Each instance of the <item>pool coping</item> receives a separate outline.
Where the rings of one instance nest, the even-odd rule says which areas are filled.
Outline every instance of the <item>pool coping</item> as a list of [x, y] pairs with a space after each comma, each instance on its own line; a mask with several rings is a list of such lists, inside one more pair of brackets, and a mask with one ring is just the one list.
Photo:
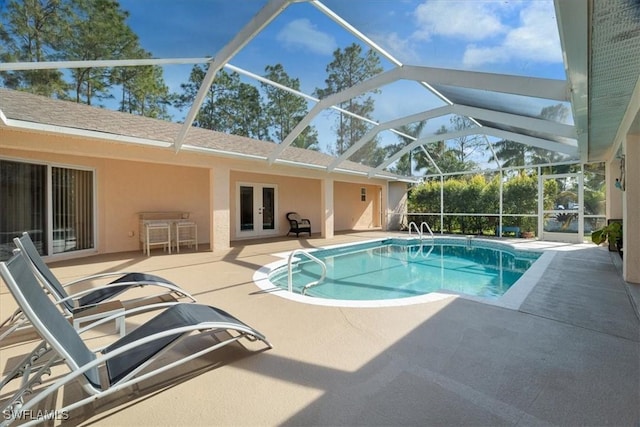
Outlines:
[[[520, 278], [515, 282], [505, 294], [496, 299], [491, 299], [469, 295], [453, 291], [444, 290], [411, 297], [381, 300], [342, 300], [311, 297], [290, 292], [275, 285], [269, 280], [269, 274], [274, 270], [287, 264], [291, 251], [276, 253], [272, 255], [282, 259], [268, 264], [257, 270], [253, 276], [253, 282], [264, 292], [270, 293], [282, 298], [306, 304], [333, 307], [367, 308], [405, 306], [440, 301], [451, 298], [461, 298], [482, 303], [514, 310], [518, 310], [540, 279], [555, 255], [554, 251], [541, 248], [523, 248], [508, 241], [498, 241], [473, 237], [473, 241], [480, 241], [492, 247], [501, 246], [507, 247], [516, 252], [541, 252], [542, 254]], [[327, 250], [392, 239], [403, 240], [416, 240], [412, 237], [405, 238], [394, 236], [371, 239], [364, 242], [339, 244], [310, 249], [304, 251], [311, 253], [321, 250]], [[464, 244], [469, 241], [470, 237], [435, 236], [434, 240], [457, 240]]]

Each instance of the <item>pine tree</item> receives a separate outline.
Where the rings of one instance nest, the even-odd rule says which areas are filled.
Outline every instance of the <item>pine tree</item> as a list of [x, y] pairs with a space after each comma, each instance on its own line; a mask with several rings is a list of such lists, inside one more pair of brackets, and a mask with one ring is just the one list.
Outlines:
[[[209, 88], [204, 101], [194, 121], [193, 126], [260, 139], [267, 139], [267, 133], [266, 126], [262, 117], [262, 111], [259, 91], [252, 85], [241, 82], [239, 74], [235, 72], [229, 73], [220, 69], [213, 83]], [[182, 93], [177, 96], [175, 106], [179, 108], [189, 108], [193, 103], [206, 73], [205, 69], [199, 65], [195, 65], [192, 70], [188, 82], [181, 85]]]
[[[69, 9], [67, 4], [61, 0], [26, 0], [20, 1], [12, 0], [7, 3], [1, 19], [7, 24], [0, 28], [0, 62], [39, 62], [59, 59], [58, 50], [65, 34], [66, 23], [63, 17], [69, 16]], [[46, 96], [54, 96], [65, 99], [67, 86], [64, 81], [62, 72], [58, 70], [21, 70], [4, 72], [0, 76], [5, 86], [12, 89], [23, 90]]]
[[[120, 95], [119, 110], [121, 111], [143, 116], [168, 120], [170, 116], [167, 109], [172, 100], [169, 89], [164, 82], [162, 68], [157, 66], [138, 66], [134, 67], [117, 67], [111, 70], [110, 77], [110, 83], [120, 87]], [[151, 54], [141, 49], [137, 49], [131, 53], [131, 58], [151, 58]]]
[[[91, 60], [124, 59], [139, 47], [138, 37], [125, 22], [129, 14], [121, 9], [116, 0], [74, 0], [74, 14], [71, 23], [70, 34], [64, 47], [64, 52], [68, 60]], [[88, 67], [71, 70], [72, 75], [76, 101], [91, 105], [93, 98], [110, 98], [110, 81], [111, 69]]]
[[[338, 49], [333, 52], [334, 60], [325, 68], [328, 74], [325, 88], [317, 88], [315, 94], [320, 98], [324, 98], [354, 86], [367, 80], [383, 71], [380, 63], [380, 59], [374, 51], [370, 50], [363, 55], [361, 46], [354, 43], [343, 50]], [[366, 122], [341, 112], [337, 116], [335, 129], [337, 137], [334, 154], [340, 155], [361, 138], [368, 131], [369, 127]], [[374, 110], [374, 100], [370, 91], [339, 104], [340, 108], [369, 119]], [[376, 164], [376, 161], [384, 158], [384, 152], [378, 148], [376, 138], [361, 148], [352, 156], [351, 160], [369, 164]]]
[[[307, 113], [307, 102], [301, 97], [269, 84], [263, 83], [262, 87], [266, 97], [263, 109], [267, 124], [271, 130], [269, 139], [280, 144]], [[300, 90], [300, 83], [298, 78], [291, 78], [286, 72], [281, 64], [265, 66], [265, 78], [295, 90]], [[293, 141], [292, 146], [315, 150], [319, 150], [317, 132], [313, 126], [307, 126], [301, 134]]]

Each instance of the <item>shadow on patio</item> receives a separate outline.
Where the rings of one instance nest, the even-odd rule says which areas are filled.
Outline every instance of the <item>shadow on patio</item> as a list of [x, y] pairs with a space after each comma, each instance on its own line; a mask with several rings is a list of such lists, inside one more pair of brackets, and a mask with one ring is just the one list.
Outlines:
[[[237, 247], [226, 253], [201, 252], [125, 259], [114, 256], [99, 257], [88, 263], [83, 261], [54, 263], [56, 273], [69, 276], [126, 266], [165, 275], [197, 295], [200, 302], [222, 307], [263, 332], [275, 347], [258, 355], [235, 346], [212, 354], [166, 377], [86, 407], [74, 415], [74, 423], [113, 425], [352, 425], [633, 425], [639, 421], [640, 371], [640, 322], [612, 257], [604, 248], [590, 247], [576, 250], [562, 245], [535, 287], [517, 311], [454, 297], [430, 303], [400, 307], [372, 308], [341, 308], [300, 304], [268, 293], [259, 293], [251, 278], [256, 268], [277, 259], [270, 254], [308, 245], [326, 245], [320, 238], [302, 242], [292, 239]], [[3, 364], [16, 354], [17, 348], [1, 348]], [[69, 387], [58, 399], [71, 400], [80, 387]], [[359, 238], [339, 236], [345, 241]], [[190, 345], [180, 351], [191, 352]]]

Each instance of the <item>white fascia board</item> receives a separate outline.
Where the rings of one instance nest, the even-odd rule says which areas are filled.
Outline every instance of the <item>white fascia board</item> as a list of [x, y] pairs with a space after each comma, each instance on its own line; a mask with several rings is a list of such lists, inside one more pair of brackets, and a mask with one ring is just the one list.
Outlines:
[[44, 124], [11, 119], [6, 119], [6, 125], [13, 128], [37, 131], [95, 139], [106, 140], [114, 142], [123, 142], [163, 148], [167, 148], [172, 146], [172, 142], [154, 140], [143, 138], [89, 130]]
[[402, 78], [433, 84], [437, 84], [518, 95], [566, 102], [570, 101], [567, 81], [519, 76], [457, 70], [405, 65], [401, 68], [403, 73]]
[[8, 120], [6, 116], [5, 115], [1, 109], [0, 111], [0, 120], [3, 124], [8, 126]]
[[292, 166], [298, 168], [312, 169], [322, 171], [326, 170], [324, 166], [315, 164], [307, 163], [296, 161], [281, 159], [277, 159], [274, 164], [279, 164], [283, 165]]
[[[216, 156], [245, 160], [264, 162], [268, 161], [268, 157], [264, 156], [253, 155], [206, 147], [195, 146], [184, 144], [181, 151], [185, 151]], [[309, 169], [319, 171], [326, 171], [326, 166], [297, 161], [277, 159], [275, 164], [293, 167], [297, 169]], [[368, 176], [367, 172], [344, 169], [337, 170], [335, 171], [347, 175]], [[378, 175], [379, 178], [387, 180], [397, 180], [397, 177], [382, 175]]]
[[[6, 126], [13, 128], [59, 134], [94, 139], [106, 140], [112, 142], [132, 143], [133, 144], [161, 148], [170, 148], [173, 143], [122, 135], [72, 128], [8, 119], [4, 115], [0, 109], [0, 117]], [[206, 147], [202, 147], [184, 144], [181, 151], [192, 152], [238, 159], [265, 162], [269, 159], [265, 156], [253, 155]], [[294, 161], [279, 159], [275, 163], [300, 168], [318, 170], [322, 171], [327, 169], [325, 166]], [[335, 170], [337, 172], [349, 175], [368, 176], [368, 172], [357, 171], [345, 169]], [[389, 180], [397, 180], [397, 178], [389, 176], [379, 175], [378, 178]]]
[[187, 151], [207, 154], [240, 159], [245, 159], [262, 161], [266, 161], [268, 159], [264, 156], [254, 155], [241, 153], [225, 150], [217, 149], [209, 147], [194, 146], [187, 144], [183, 144], [181, 151]]

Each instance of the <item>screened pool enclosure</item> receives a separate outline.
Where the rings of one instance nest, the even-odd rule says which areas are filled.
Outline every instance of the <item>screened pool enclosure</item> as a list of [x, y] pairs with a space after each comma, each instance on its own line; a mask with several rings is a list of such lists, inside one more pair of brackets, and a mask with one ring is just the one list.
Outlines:
[[[68, 37], [78, 43], [71, 48], [50, 42], [37, 58], [21, 51], [19, 27], [12, 25], [14, 2], [3, 7], [2, 16], [12, 60], [0, 63], [3, 86], [43, 93], [44, 89], [27, 87], [30, 77], [45, 70], [58, 70], [64, 93], [49, 90], [48, 95], [143, 115], [155, 108], [154, 117], [180, 123], [179, 131], [160, 141], [144, 142], [119, 134], [120, 141], [262, 162], [256, 170], [283, 165], [330, 174], [335, 172], [406, 183], [409, 190], [405, 212], [380, 211], [383, 224], [426, 221], [434, 230], [449, 233], [519, 236], [529, 232], [542, 239], [578, 242], [619, 213], [607, 211], [614, 178], [624, 179], [624, 134], [640, 127], [630, 106], [638, 74], [637, 1], [595, 2], [572, 0], [509, 2], [482, 1], [310, 0], [264, 0], [240, 2], [201, 0], [185, 4], [162, 0], [154, 2], [153, 11], [137, 0], [122, 0], [114, 6], [133, 49], [106, 49], [100, 53], [81, 41], [101, 29], [97, 20], [87, 34], [79, 27]], [[195, 126], [274, 143], [261, 153], [189, 145], [187, 137]], [[134, 89], [138, 76], [131, 70], [149, 70], [158, 78], [154, 101]], [[312, 155], [285, 156], [291, 146], [333, 156], [329, 165], [319, 164]], [[97, 11], [77, 16], [100, 19]]]
[[545, 240], [572, 242], [581, 242], [589, 238], [591, 231], [602, 227], [606, 222], [606, 199], [604, 163], [585, 165], [561, 165], [531, 168], [527, 167], [480, 173], [459, 174], [428, 178], [422, 183], [413, 186], [410, 192], [405, 224], [427, 222], [434, 232], [481, 235], [493, 235], [509, 237], [538, 237]]

